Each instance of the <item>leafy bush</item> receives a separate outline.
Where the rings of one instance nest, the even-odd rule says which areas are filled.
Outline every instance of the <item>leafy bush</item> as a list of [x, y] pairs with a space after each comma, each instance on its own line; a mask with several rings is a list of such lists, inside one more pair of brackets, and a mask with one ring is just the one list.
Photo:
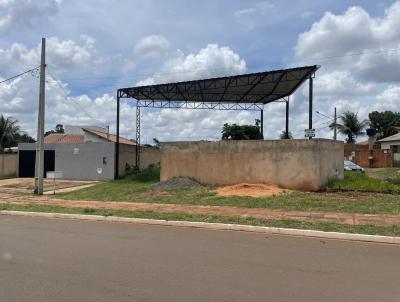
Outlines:
[[157, 164], [151, 164], [146, 168], [141, 171], [139, 171], [132, 175], [132, 180], [134, 180], [144, 182], [159, 181], [160, 179], [160, 165], [159, 163]]

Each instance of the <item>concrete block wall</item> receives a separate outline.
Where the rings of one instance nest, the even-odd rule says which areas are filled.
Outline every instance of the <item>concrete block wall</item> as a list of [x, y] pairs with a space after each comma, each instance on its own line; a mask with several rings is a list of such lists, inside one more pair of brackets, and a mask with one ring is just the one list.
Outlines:
[[17, 175], [18, 169], [18, 154], [16, 153], [12, 153], [10, 154], [0, 154], [0, 175]]
[[227, 185], [243, 182], [254, 183], [274, 183], [288, 189], [309, 190], [318, 190], [325, 186], [330, 178], [343, 178], [343, 142], [324, 139], [302, 140], [270, 140], [199, 142], [175, 142], [161, 143], [161, 180], [166, 180], [175, 177], [191, 177], [204, 184]]
[[[130, 145], [124, 145], [120, 144], [119, 172], [119, 176], [123, 176], [125, 174], [125, 170], [126, 164], [133, 166], [136, 164], [136, 146]], [[140, 154], [140, 168], [141, 170], [147, 167], [151, 164], [156, 164], [160, 162], [160, 149], [142, 146]]]

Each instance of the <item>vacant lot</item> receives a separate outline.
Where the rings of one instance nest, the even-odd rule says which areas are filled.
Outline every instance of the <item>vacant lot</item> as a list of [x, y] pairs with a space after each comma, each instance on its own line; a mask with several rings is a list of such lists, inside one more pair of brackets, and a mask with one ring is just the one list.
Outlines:
[[[388, 182], [386, 177], [370, 176], [370, 170], [366, 174], [356, 173], [347, 173], [344, 180], [331, 182], [330, 187], [336, 192], [302, 192], [283, 190], [274, 186], [266, 186], [274, 189], [271, 196], [257, 197], [235, 196], [222, 196], [217, 194], [217, 187], [209, 186], [193, 186], [191, 180], [185, 180], [190, 187], [186, 189], [178, 189], [174, 186], [163, 184], [157, 187], [152, 186], [159, 181], [159, 171], [155, 166], [138, 174], [132, 175], [116, 181], [102, 183], [72, 192], [48, 196], [38, 197], [32, 195], [30, 190], [18, 192], [13, 188], [0, 186], [1, 195], [0, 210], [9, 210], [43, 212], [76, 213], [80, 214], [145, 218], [156, 219], [231, 223], [320, 230], [383, 235], [400, 236], [400, 225], [396, 215], [400, 215], [400, 195], [398, 194], [400, 187], [396, 182]], [[389, 171], [379, 171], [380, 176]], [[170, 183], [180, 183], [178, 178]], [[362, 214], [374, 214], [377, 216], [366, 216]], [[260, 191], [265, 187], [260, 185]]]
[[[167, 190], [161, 191], [152, 189], [152, 185], [158, 181], [158, 170], [151, 170], [138, 175], [133, 175], [120, 180], [101, 184], [74, 192], [58, 195], [59, 198], [77, 200], [122, 201], [149, 203], [178, 204], [205, 205], [217, 205], [256, 208], [280, 209], [294, 211], [346, 212], [351, 213], [380, 214], [400, 214], [400, 199], [398, 194], [363, 192], [336, 192], [332, 193], [322, 192], [288, 192], [273, 196], [256, 198], [252, 197], [241, 197], [235, 196], [223, 197], [216, 194], [215, 187], [202, 187], [189, 189]], [[365, 175], [346, 173], [346, 179], [332, 183], [332, 187], [344, 187], [348, 189], [377, 188], [383, 192], [390, 192], [400, 189], [399, 185], [386, 183], [378, 179], [372, 179]], [[376, 186], [371, 188], [371, 182]]]

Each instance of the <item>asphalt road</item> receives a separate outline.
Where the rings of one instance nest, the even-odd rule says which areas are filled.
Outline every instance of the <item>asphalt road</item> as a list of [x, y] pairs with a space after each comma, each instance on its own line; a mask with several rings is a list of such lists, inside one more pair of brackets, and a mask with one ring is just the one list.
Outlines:
[[4, 216], [0, 216], [0, 302], [53, 301], [251, 301], [400, 301], [400, 246], [265, 235], [235, 232], [97, 222], [71, 221]]

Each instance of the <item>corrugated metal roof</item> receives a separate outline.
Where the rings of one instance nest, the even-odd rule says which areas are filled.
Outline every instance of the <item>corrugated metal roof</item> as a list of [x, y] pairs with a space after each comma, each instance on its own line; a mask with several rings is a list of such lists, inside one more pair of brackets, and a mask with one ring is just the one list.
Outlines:
[[318, 65], [309, 66], [239, 75], [190, 81], [152, 85], [123, 88], [119, 89], [123, 94], [123, 97], [133, 98], [137, 100], [167, 101], [209, 102], [228, 103], [257, 103], [266, 104], [283, 98], [292, 94], [301, 84], [318, 70]]
[[395, 134], [391, 136], [384, 138], [378, 141], [379, 142], [385, 142], [396, 141], [400, 141], [400, 133], [396, 133], [398, 134]]

